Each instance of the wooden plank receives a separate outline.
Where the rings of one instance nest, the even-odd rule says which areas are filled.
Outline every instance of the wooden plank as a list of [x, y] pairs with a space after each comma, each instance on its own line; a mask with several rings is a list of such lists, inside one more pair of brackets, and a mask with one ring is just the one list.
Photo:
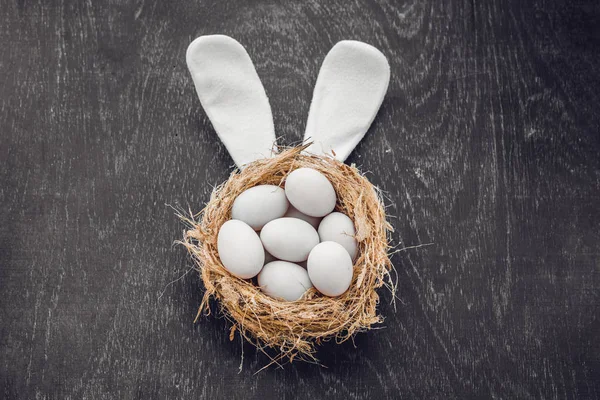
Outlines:
[[[34, 3], [0, 0], [0, 11], [0, 179], [0, 390], [4, 398], [285, 398], [590, 398], [600, 397], [599, 293], [600, 213], [600, 121], [598, 94], [600, 87], [600, 6], [594, 2], [546, 1], [350, 1], [265, 3], [231, 2], [135, 2], [116, 4], [59, 1]], [[400, 300], [394, 310], [389, 293], [382, 292], [381, 312], [387, 317], [383, 329], [356, 336], [355, 343], [326, 344], [318, 354], [326, 368], [298, 363], [253, 374], [269, 361], [249, 345], [229, 341], [229, 324], [213, 315], [192, 323], [201, 298], [201, 284], [182, 248], [171, 246], [184, 229], [166, 203], [199, 210], [215, 185], [227, 178], [232, 162], [199, 106], [184, 61], [185, 47], [196, 35], [225, 32], [247, 47], [271, 100], [277, 133], [285, 145], [300, 141], [318, 69], [327, 51], [340, 39], [358, 39], [379, 47], [388, 57], [393, 71], [388, 95], [368, 135], [347, 162], [355, 162], [386, 192], [398, 247], [434, 243], [394, 255]]]

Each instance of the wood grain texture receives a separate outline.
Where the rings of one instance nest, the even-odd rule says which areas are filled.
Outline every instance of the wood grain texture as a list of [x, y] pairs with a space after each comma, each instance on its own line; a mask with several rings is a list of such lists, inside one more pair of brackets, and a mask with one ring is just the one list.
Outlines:
[[[0, 0], [0, 309], [0, 397], [29, 399], [330, 398], [496, 398], [597, 399], [600, 394], [600, 208], [600, 5], [597, 1], [541, 0], [522, 1], [348, 0], [293, 2], [28, 1]], [[368, 135], [347, 162], [356, 162], [387, 194], [397, 245], [434, 244], [394, 255], [401, 302], [395, 311], [385, 291], [380, 309], [386, 317], [384, 329], [356, 336], [355, 344], [326, 344], [318, 354], [326, 368], [297, 363], [253, 374], [269, 360], [249, 346], [230, 340], [226, 322], [213, 316], [192, 324], [201, 296], [201, 283], [183, 249], [171, 246], [184, 229], [166, 203], [200, 209], [212, 187], [227, 178], [232, 162], [199, 105], [184, 62], [185, 48], [194, 37], [212, 33], [229, 34], [247, 47], [270, 98], [278, 135], [286, 145], [301, 140], [314, 83], [325, 53], [340, 39], [358, 39], [375, 45], [388, 56], [393, 72], [388, 95]]]

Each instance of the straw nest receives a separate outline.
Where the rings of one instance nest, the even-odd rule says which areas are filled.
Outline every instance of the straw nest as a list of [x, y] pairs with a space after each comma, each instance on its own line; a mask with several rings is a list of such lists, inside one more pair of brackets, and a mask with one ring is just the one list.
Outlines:
[[[333, 339], [340, 343], [350, 338], [357, 332], [367, 330], [383, 320], [376, 310], [379, 299], [376, 290], [385, 284], [393, 293], [395, 289], [389, 274], [392, 267], [388, 255], [388, 234], [392, 229], [387, 221], [380, 193], [354, 166], [349, 166], [328, 156], [301, 155], [306, 145], [283, 150], [272, 158], [255, 161], [241, 171], [235, 170], [228, 180], [214, 190], [206, 206], [199, 214], [182, 217], [188, 225], [182, 243], [187, 249], [196, 263], [206, 289], [196, 319], [203, 313], [210, 314], [209, 301], [212, 297], [219, 301], [223, 313], [232, 323], [230, 339], [234, 338], [236, 330], [247, 340], [264, 351], [266, 347], [275, 348], [277, 355], [271, 359], [275, 362], [287, 359], [315, 360], [315, 346], [324, 340]], [[354, 264], [353, 280], [348, 291], [339, 297], [332, 298], [321, 295], [312, 287], [303, 298], [295, 302], [287, 302], [274, 299], [261, 291], [254, 280], [244, 280], [233, 276], [222, 266], [217, 249], [217, 238], [219, 230], [223, 223], [230, 219], [230, 212], [234, 201], [238, 195], [247, 189], [260, 184], [284, 185], [286, 175], [300, 167], [314, 168], [324, 174], [333, 185], [338, 197], [336, 210], [346, 214], [354, 221], [359, 252]]]

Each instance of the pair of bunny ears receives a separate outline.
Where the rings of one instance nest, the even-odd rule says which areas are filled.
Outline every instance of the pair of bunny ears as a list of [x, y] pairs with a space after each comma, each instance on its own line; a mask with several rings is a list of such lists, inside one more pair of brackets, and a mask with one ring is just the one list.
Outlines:
[[[267, 96], [250, 58], [244, 47], [234, 39], [223, 35], [198, 36], [187, 48], [186, 59], [198, 96], [214, 128], [238, 167], [242, 168], [250, 162], [271, 156], [276, 140], [271, 108]], [[344, 161], [366, 133], [380, 107], [388, 87], [390, 72], [389, 65], [384, 55], [374, 47], [360, 41], [341, 41], [334, 46], [326, 56], [319, 73], [310, 107], [304, 140], [314, 142], [306, 151], [314, 154], [332, 153], [339, 161]]]

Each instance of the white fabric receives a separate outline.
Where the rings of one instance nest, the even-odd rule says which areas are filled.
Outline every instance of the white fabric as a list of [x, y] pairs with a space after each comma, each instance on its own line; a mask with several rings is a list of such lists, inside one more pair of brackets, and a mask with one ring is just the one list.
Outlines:
[[390, 72], [389, 65], [384, 55], [374, 47], [362, 42], [354, 41], [341, 41], [334, 46], [327, 55], [322, 65], [316, 83], [310, 108], [304, 139], [313, 143], [306, 151], [317, 154], [322, 153], [332, 154], [332, 149], [337, 160], [344, 161], [366, 133], [380, 107], [388, 87]]
[[198, 37], [189, 46], [186, 53], [186, 59], [199, 99], [215, 130], [231, 155], [236, 165], [240, 168], [256, 159], [269, 157], [275, 141], [273, 121], [270, 105], [264, 89], [248, 54], [242, 45], [230, 37], [222, 35], [211, 35]]

